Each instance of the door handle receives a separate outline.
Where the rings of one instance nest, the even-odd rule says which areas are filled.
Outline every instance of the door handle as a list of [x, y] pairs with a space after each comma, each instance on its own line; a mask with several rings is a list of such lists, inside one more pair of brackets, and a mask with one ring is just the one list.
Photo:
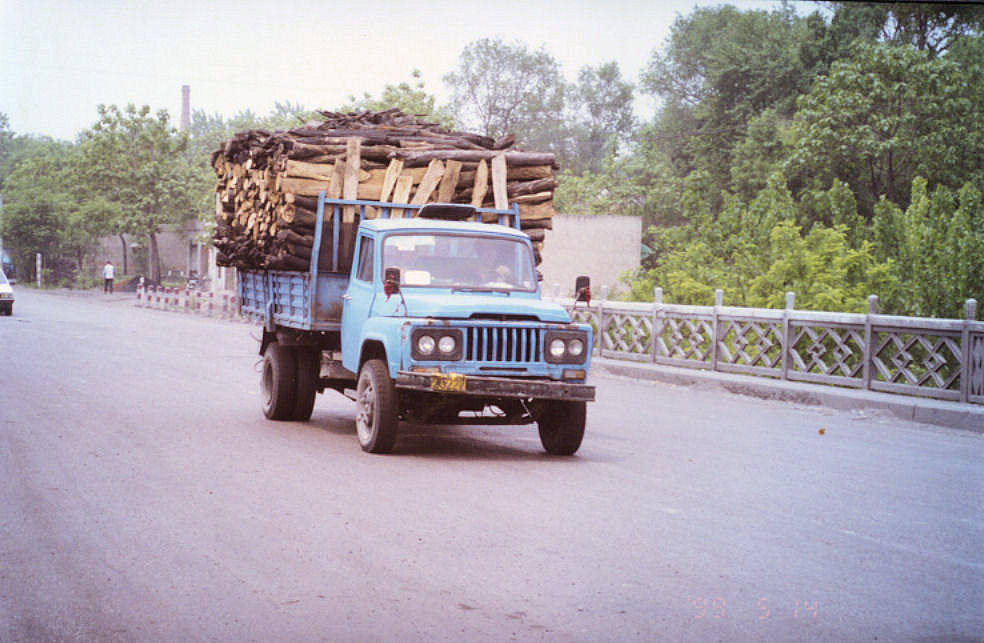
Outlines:
[[348, 294], [344, 294], [340, 297], [344, 300], [351, 300], [354, 298], [350, 295]]

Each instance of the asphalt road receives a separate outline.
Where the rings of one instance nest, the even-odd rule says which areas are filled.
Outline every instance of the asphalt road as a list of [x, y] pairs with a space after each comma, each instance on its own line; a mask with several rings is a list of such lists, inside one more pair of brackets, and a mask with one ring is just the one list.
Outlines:
[[576, 457], [554, 459], [543, 454], [534, 428], [404, 428], [393, 455], [370, 456], [358, 449], [351, 402], [332, 392], [319, 396], [311, 423], [268, 423], [260, 412], [254, 326], [136, 308], [130, 300], [59, 296], [19, 288], [14, 316], [0, 319], [0, 640], [434, 641], [813, 640], [979, 640], [984, 634], [984, 446], [981, 434], [903, 422], [875, 413], [833, 411], [737, 396], [707, 387], [684, 387], [594, 376], [598, 401], [590, 406], [585, 441]]

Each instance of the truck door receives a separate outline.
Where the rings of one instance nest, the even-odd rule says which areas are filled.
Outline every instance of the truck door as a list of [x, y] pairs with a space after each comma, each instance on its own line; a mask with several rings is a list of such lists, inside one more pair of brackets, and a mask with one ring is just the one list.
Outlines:
[[342, 328], [342, 366], [356, 373], [358, 366], [362, 329], [371, 309], [375, 290], [374, 280], [375, 272], [375, 241], [370, 235], [360, 234], [358, 237], [349, 285], [343, 297]]

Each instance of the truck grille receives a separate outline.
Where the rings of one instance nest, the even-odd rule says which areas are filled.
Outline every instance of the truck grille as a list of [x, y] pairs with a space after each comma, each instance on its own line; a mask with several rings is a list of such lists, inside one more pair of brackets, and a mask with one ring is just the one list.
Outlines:
[[528, 363], [539, 361], [541, 349], [541, 332], [540, 328], [520, 327], [466, 327], [465, 332], [465, 361]]

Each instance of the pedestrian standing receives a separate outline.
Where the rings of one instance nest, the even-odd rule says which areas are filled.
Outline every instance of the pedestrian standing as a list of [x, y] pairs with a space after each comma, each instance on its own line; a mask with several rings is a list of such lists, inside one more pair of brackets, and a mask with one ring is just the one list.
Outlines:
[[107, 261], [102, 271], [102, 276], [104, 280], [104, 294], [113, 294], [113, 284], [115, 276], [115, 268], [111, 261]]

